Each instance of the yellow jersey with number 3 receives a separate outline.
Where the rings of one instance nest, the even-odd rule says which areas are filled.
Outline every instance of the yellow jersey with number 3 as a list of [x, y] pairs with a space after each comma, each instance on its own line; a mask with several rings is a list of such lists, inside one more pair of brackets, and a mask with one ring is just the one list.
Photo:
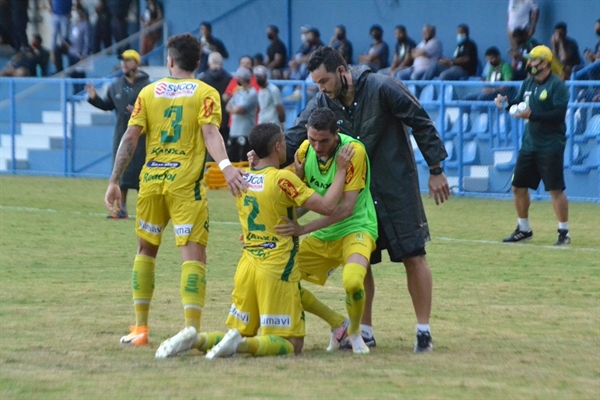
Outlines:
[[295, 208], [303, 205], [308, 198], [316, 192], [304, 184], [295, 174], [288, 170], [281, 170], [274, 167], [266, 167], [262, 169], [250, 169], [244, 178], [248, 184], [248, 190], [238, 197], [236, 201], [244, 239], [244, 256], [249, 257], [255, 260], [253, 264], [262, 269], [269, 274], [284, 281], [300, 281], [300, 273], [296, 265], [298, 246], [298, 238], [279, 236], [275, 231], [275, 226], [284, 222], [281, 217], [286, 217], [292, 220], [297, 220]]
[[146, 144], [146, 160], [140, 175], [140, 194], [163, 194], [168, 193], [188, 199], [193, 198], [197, 200], [205, 199], [205, 189], [202, 183], [206, 158], [206, 148], [201, 127], [206, 124], [221, 125], [221, 106], [219, 93], [212, 87], [199, 80], [190, 78], [180, 79], [168, 77], [159, 80], [143, 88], [137, 99], [128, 124], [140, 126], [147, 137]]

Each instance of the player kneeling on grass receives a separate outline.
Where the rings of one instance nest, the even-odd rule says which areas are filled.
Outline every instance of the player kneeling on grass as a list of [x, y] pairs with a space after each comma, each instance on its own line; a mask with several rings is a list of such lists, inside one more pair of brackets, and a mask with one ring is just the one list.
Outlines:
[[[230, 356], [236, 353], [247, 353], [257, 356], [299, 354], [303, 347], [305, 332], [304, 315], [300, 295], [300, 272], [296, 263], [298, 248], [298, 238], [280, 236], [275, 229], [284, 216], [290, 220], [296, 220], [295, 208], [301, 206], [324, 215], [329, 215], [335, 210], [343, 189], [346, 169], [354, 153], [352, 146], [346, 146], [339, 151], [336, 162], [339, 170], [324, 198], [308, 187], [291, 171], [278, 169], [286, 157], [286, 143], [280, 126], [273, 124], [259, 124], [252, 129], [249, 138], [250, 144], [259, 159], [258, 163], [250, 169], [245, 177], [249, 189], [236, 199], [244, 240], [243, 253], [236, 270], [232, 295], [233, 302], [226, 324], [230, 329], [224, 336], [217, 332], [197, 334], [196, 329], [192, 327], [186, 328], [173, 337], [163, 342], [156, 353], [156, 358], [164, 358], [182, 353], [192, 348], [207, 352], [207, 359]], [[256, 337], [260, 327], [261, 335]]]
[[[327, 108], [318, 108], [313, 111], [308, 119], [307, 130], [308, 139], [302, 143], [295, 157], [295, 167], [297, 175], [306, 182], [308, 186], [323, 196], [329, 189], [334, 177], [340, 172], [333, 160], [345, 145], [353, 146], [355, 152], [345, 172], [345, 182], [341, 202], [332, 214], [313, 221], [302, 227], [296, 221], [288, 220], [287, 224], [276, 227], [276, 231], [282, 235], [298, 237], [305, 234], [312, 233], [301, 242], [298, 257], [298, 265], [303, 279], [323, 286], [330, 275], [338, 266], [343, 265], [343, 283], [346, 294], [346, 306], [349, 318], [349, 326], [344, 316], [330, 309], [319, 301], [303, 286], [302, 291], [302, 303], [305, 311], [315, 314], [329, 323], [332, 328], [329, 351], [339, 347], [350, 348], [357, 354], [369, 354], [369, 348], [362, 337], [360, 324], [365, 307], [364, 281], [369, 265], [369, 257], [374, 249], [378, 231], [376, 213], [370, 190], [370, 172], [369, 161], [363, 144], [357, 140], [338, 132], [337, 119], [333, 111]], [[342, 343], [347, 330], [348, 340]]]

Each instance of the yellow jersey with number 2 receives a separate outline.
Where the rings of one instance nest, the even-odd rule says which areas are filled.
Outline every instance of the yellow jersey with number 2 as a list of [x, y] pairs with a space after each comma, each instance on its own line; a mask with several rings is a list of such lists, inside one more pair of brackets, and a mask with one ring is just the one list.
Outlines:
[[296, 261], [298, 249], [298, 238], [279, 236], [275, 231], [275, 226], [284, 221], [280, 217], [286, 217], [293, 220], [297, 219], [295, 208], [303, 205], [309, 197], [316, 192], [304, 184], [295, 174], [288, 170], [281, 170], [274, 167], [266, 167], [261, 169], [250, 169], [244, 177], [248, 185], [247, 191], [238, 197], [236, 201], [244, 238], [244, 245], [243, 256], [254, 260], [254, 265], [274, 277], [286, 281], [300, 281], [300, 273], [296, 265]]
[[149, 194], [170, 194], [187, 199], [205, 200], [205, 189], [202, 183], [206, 158], [206, 148], [201, 127], [211, 123], [219, 128], [221, 120], [221, 106], [219, 93], [212, 87], [199, 80], [189, 78], [181, 79], [168, 77], [159, 80], [143, 88], [137, 99], [128, 125], [140, 126], [147, 137], [146, 144], [146, 160], [140, 175], [140, 195]]

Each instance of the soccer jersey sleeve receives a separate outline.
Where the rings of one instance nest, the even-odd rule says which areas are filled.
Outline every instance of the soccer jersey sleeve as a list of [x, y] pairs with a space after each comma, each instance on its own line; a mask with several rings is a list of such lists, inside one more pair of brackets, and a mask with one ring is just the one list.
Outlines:
[[315, 191], [304, 184], [293, 172], [286, 170], [280, 170], [277, 179], [277, 185], [280, 191], [292, 202], [289, 203], [299, 207], [305, 203], [307, 199], [313, 195]]
[[198, 123], [201, 126], [211, 124], [216, 125], [218, 128], [221, 124], [221, 114], [222, 116], [220, 97], [218, 92], [213, 88], [206, 84], [201, 92], [202, 100], [201, 98], [202, 104], [200, 108], [199, 106]]
[[146, 132], [147, 124], [147, 101], [148, 85], [140, 92], [137, 98], [131, 115], [127, 126], [131, 126], [133, 125], [142, 127], [142, 132]]
[[365, 188], [367, 165], [367, 161], [365, 149], [362, 145], [356, 142], [352, 142], [355, 153], [350, 162], [346, 170], [345, 185], [343, 191], [345, 192], [350, 191], [361, 190]]

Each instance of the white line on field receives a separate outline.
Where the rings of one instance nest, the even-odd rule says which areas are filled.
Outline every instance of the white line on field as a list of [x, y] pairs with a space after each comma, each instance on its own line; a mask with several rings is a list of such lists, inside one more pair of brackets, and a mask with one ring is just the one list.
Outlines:
[[[539, 245], [523, 243], [505, 243], [493, 241], [442, 237], [432, 237], [436, 240], [452, 242], [475, 243], [489, 245], [514, 246], [540, 248], [555, 250], [572, 250], [592, 252], [596, 252], [600, 249], [594, 248], [582, 248], [567, 246], [561, 246]], [[0, 205], [0, 210], [5, 210], [21, 212], [44, 213], [58, 213], [79, 215], [98, 216], [104, 217], [108, 214], [104, 213], [87, 212], [70, 210], [60, 210], [29, 207], [11, 206]], [[211, 224], [220, 225], [239, 225], [239, 222], [225, 221], [210, 221]], [[130, 215], [131, 217], [135, 217], [134, 215]]]

